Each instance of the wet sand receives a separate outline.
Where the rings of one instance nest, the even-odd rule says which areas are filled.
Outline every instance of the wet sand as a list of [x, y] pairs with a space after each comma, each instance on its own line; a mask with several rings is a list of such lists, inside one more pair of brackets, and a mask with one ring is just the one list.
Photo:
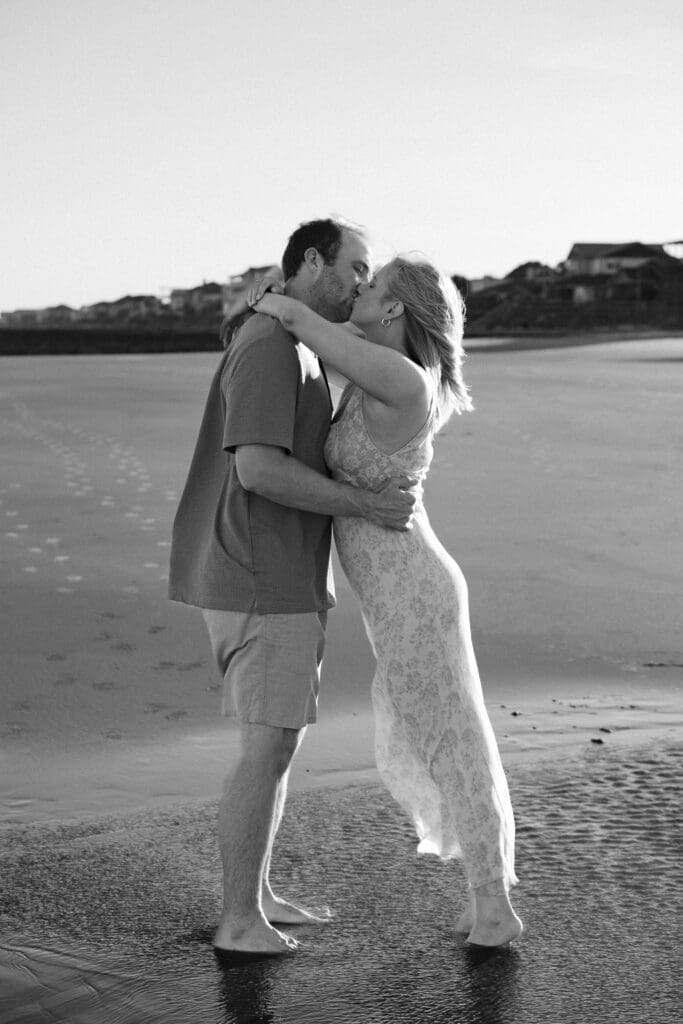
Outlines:
[[294, 928], [303, 945], [294, 956], [283, 958], [216, 958], [209, 945], [220, 902], [218, 864], [213, 835], [214, 805], [194, 802], [169, 811], [90, 819], [79, 825], [40, 824], [13, 829], [5, 838], [1, 874], [12, 896], [3, 898], [4, 939], [0, 947], [0, 1019], [5, 1023], [123, 1024], [275, 1022], [279, 1024], [373, 1024], [388, 1021], [427, 1024], [586, 1024], [672, 1024], [680, 1020], [677, 934], [683, 902], [678, 880], [682, 830], [679, 811], [683, 746], [657, 743], [646, 748], [593, 749], [580, 758], [538, 770], [515, 766], [509, 773], [518, 826], [518, 868], [522, 881], [514, 900], [526, 923], [526, 934], [512, 947], [487, 952], [468, 947], [452, 926], [466, 895], [461, 865], [416, 856], [413, 830], [382, 788], [369, 785], [295, 793], [282, 829], [274, 870], [281, 891], [333, 908], [335, 919], [321, 928]]
[[[609, 857], [602, 872], [628, 943], [615, 931], [596, 931], [588, 905], [573, 925], [570, 910], [595, 869], [579, 858], [594, 848], [583, 826], [587, 806], [599, 829], [612, 827], [599, 782], [602, 762], [634, 771], [632, 750], [646, 767], [628, 784], [647, 793], [654, 822], [667, 813], [660, 786], [650, 785], [647, 748], [669, 757], [683, 720], [680, 620], [680, 513], [683, 485], [677, 441], [682, 368], [680, 339], [652, 339], [539, 351], [489, 352], [475, 342], [467, 366], [478, 412], [452, 423], [439, 441], [426, 495], [431, 521], [469, 580], [474, 638], [490, 714], [512, 782], [518, 822], [537, 805], [538, 833], [525, 854], [525, 831], [520, 831], [520, 896], [529, 931], [516, 952], [465, 975], [466, 950], [448, 932], [454, 870], [442, 889], [419, 889], [427, 861], [415, 861], [405, 823], [376, 787], [369, 694], [372, 661], [359, 616], [338, 571], [338, 606], [331, 616], [319, 724], [307, 736], [293, 773], [293, 797], [288, 818], [298, 852], [282, 853], [282, 878], [315, 886], [319, 859], [343, 866], [330, 899], [354, 904], [342, 931], [311, 937], [320, 958], [316, 976], [330, 1001], [323, 1017], [295, 1010], [301, 967], [218, 971], [206, 943], [215, 919], [217, 874], [210, 822], [222, 775], [235, 747], [235, 725], [218, 717], [219, 695], [199, 614], [165, 601], [169, 532], [217, 355], [3, 358], [0, 391], [0, 534], [3, 683], [0, 696], [2, 844], [7, 856], [1, 903], [5, 925], [4, 989], [36, 994], [44, 983], [55, 1007], [75, 999], [72, 1020], [153, 1020], [163, 991], [163, 1020], [241, 1020], [233, 996], [263, 1003], [263, 1020], [385, 1020], [371, 991], [395, 998], [393, 1020], [448, 1020], [447, 1001], [477, 1021], [475, 992], [503, 989], [509, 966], [535, 949], [525, 981], [546, 978], [541, 943], [556, 942], [555, 983], [567, 1000], [543, 1017], [543, 998], [513, 1017], [487, 999], [485, 1020], [578, 1020], [567, 992], [594, 962], [593, 980], [611, 993], [618, 948], [633, 979], [636, 935], [650, 934], [649, 890], [630, 904]], [[565, 826], [574, 837], [561, 874], [571, 870], [560, 928], [554, 921], [551, 896], [558, 883], [543, 874], [553, 862], [553, 837]], [[358, 951], [352, 942], [361, 912], [381, 920], [397, 911], [391, 889], [396, 879], [407, 881], [386, 953], [369, 923]], [[407, 918], [423, 922], [425, 906], [439, 911], [437, 932], [400, 938]], [[108, 870], [130, 909], [139, 903], [151, 921], [121, 922]], [[78, 1008], [80, 985], [104, 992], [100, 1019]], [[529, 856], [548, 885], [532, 898], [522, 860]], [[169, 922], [164, 878], [170, 873], [183, 923]], [[354, 871], [358, 864], [384, 882], [374, 902]], [[308, 836], [308, 822], [314, 816], [342, 824], [333, 835]], [[568, 800], [564, 820], [553, 819], [551, 795], [563, 790]], [[63, 887], [48, 916], [42, 894], [53, 885], [52, 871]], [[417, 971], [421, 995], [412, 1018], [407, 993]], [[593, 1020], [649, 1020], [641, 1015], [602, 1016], [587, 1002]], [[337, 956], [337, 974], [325, 989], [325, 958]], [[352, 1001], [343, 987], [344, 970], [359, 983]], [[205, 1016], [185, 1017], [190, 991]], [[592, 779], [577, 802], [575, 772]], [[672, 903], [657, 893], [657, 922]], [[356, 829], [356, 805], [374, 812]], [[168, 966], [158, 960], [168, 941], [175, 952]], [[610, 920], [609, 904], [596, 891], [602, 919]], [[562, 959], [563, 933], [569, 928], [573, 941]], [[186, 852], [200, 834], [201, 857]], [[101, 943], [99, 927], [114, 921]]]

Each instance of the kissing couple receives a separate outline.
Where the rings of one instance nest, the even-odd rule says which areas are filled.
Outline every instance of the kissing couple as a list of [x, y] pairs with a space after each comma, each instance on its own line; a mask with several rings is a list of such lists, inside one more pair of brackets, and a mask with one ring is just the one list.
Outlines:
[[[299, 942], [284, 928], [327, 920], [329, 912], [306, 908], [272, 891], [270, 859], [285, 804], [290, 766], [309, 724], [315, 723], [328, 612], [335, 604], [330, 569], [331, 533], [344, 572], [358, 602], [377, 664], [372, 686], [377, 766], [385, 785], [414, 821], [420, 852], [463, 861], [469, 887], [469, 903], [453, 926], [477, 946], [500, 946], [520, 936], [523, 925], [510, 904], [509, 890], [517, 881], [514, 869], [514, 820], [506, 779], [484, 701], [470, 632], [467, 584], [459, 567], [434, 534], [421, 496], [438, 432], [452, 415], [473, 409], [462, 374], [464, 307], [454, 284], [423, 257], [398, 256], [376, 269], [364, 231], [346, 222], [324, 218], [300, 225], [289, 238], [282, 260], [284, 286], [267, 278], [252, 288], [248, 300], [253, 312], [229, 338], [211, 385], [193, 458], [174, 524], [168, 597], [201, 609], [218, 669], [224, 681], [223, 712], [236, 717], [240, 728], [239, 756], [226, 777], [218, 821], [225, 901], [213, 944], [217, 950], [264, 955], [294, 952]], [[336, 411], [331, 403], [330, 379], [345, 386]]]

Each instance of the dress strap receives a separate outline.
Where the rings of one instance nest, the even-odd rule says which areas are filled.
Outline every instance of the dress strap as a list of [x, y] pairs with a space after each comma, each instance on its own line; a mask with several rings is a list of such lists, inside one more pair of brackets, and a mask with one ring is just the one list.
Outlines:
[[335, 422], [339, 420], [349, 402], [353, 392], [356, 386], [353, 382], [349, 382], [345, 387], [343, 391], [337, 408], [333, 417], [332, 422]]

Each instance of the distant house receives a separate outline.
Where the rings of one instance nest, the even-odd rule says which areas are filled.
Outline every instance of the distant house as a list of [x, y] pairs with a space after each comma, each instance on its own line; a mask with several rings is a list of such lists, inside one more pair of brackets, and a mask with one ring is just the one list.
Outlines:
[[67, 305], [61, 304], [53, 307], [49, 307], [40, 311], [39, 324], [49, 326], [66, 326], [78, 321], [78, 311]]
[[44, 311], [40, 309], [19, 309], [12, 311], [3, 311], [0, 317], [0, 326], [5, 327], [26, 327], [39, 325], [40, 321], [40, 317]]
[[537, 261], [528, 261], [516, 267], [505, 276], [505, 280], [514, 280], [522, 282], [530, 282], [542, 280], [546, 280], [555, 276], [556, 272], [550, 267]]
[[2, 313], [1, 325], [5, 327], [53, 327], [67, 326], [77, 321], [79, 316], [78, 311], [64, 304], [56, 305], [58, 306], [26, 310], [18, 310]]
[[133, 319], [146, 319], [160, 315], [164, 311], [165, 307], [157, 297], [152, 295], [128, 295], [111, 302], [100, 302], [81, 308], [74, 318], [83, 324], [101, 324], [124, 323]]
[[213, 311], [221, 312], [222, 308], [222, 285], [214, 282], [204, 282], [203, 284], [190, 290], [189, 300], [193, 311], [199, 313]]
[[155, 295], [127, 295], [111, 303], [113, 318], [117, 320], [121, 319], [142, 318], [158, 315], [163, 311], [163, 304]]
[[187, 289], [173, 289], [170, 294], [170, 307], [173, 312], [180, 315], [187, 315], [200, 314], [214, 311], [220, 314], [222, 307], [222, 286], [214, 282], [203, 282], [201, 285]]
[[605, 298], [606, 283], [610, 279], [610, 275], [604, 274], [573, 274], [567, 283], [569, 287], [569, 294], [574, 305], [580, 306], [599, 301]]
[[265, 276], [270, 276], [282, 281], [282, 273], [279, 266], [271, 264], [263, 266], [249, 268], [241, 274], [232, 276], [222, 288], [222, 308], [224, 319], [231, 320], [247, 311], [247, 294], [252, 285], [261, 278]]
[[104, 301], [81, 307], [79, 311], [79, 319], [81, 323], [89, 324], [106, 322], [113, 318], [112, 311], [112, 303]]
[[624, 269], [637, 267], [651, 259], [662, 259], [666, 260], [670, 258], [662, 245], [648, 245], [638, 242], [629, 243], [574, 243], [568, 256], [561, 266], [565, 273], [573, 275], [593, 275], [614, 273]]
[[469, 285], [468, 292], [471, 294], [490, 288], [500, 283], [501, 279], [487, 275], [481, 278], [469, 279]]
[[172, 313], [181, 314], [185, 312], [186, 308], [189, 304], [189, 296], [192, 289], [172, 289], [170, 293], [169, 302]]

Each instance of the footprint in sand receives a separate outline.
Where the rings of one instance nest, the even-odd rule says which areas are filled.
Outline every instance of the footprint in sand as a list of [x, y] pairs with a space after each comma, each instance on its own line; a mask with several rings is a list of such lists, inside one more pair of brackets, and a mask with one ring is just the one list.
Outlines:
[[66, 660], [66, 656], [64, 654], [57, 652], [47, 654], [46, 659], [47, 661], [56, 662], [62, 662]]
[[175, 720], [187, 716], [188, 712], [183, 709], [177, 709], [172, 711], [168, 714], [163, 717], [168, 720]]
[[135, 645], [129, 643], [124, 641], [120, 641], [111, 645], [111, 650], [115, 650], [124, 653], [132, 653], [137, 649]]
[[102, 681], [91, 684], [93, 689], [100, 691], [108, 691], [112, 690], [116, 688], [116, 684], [112, 681], [108, 680]]
[[148, 634], [152, 635], [156, 634], [165, 630], [165, 626], [156, 625], [152, 625], [147, 630]]
[[55, 680], [53, 685], [57, 687], [70, 686], [74, 685], [78, 679], [77, 675], [70, 673], [59, 677]]
[[6, 728], [0, 735], [6, 738], [20, 736], [24, 734], [28, 731], [26, 727], [16, 723], [9, 723]]

